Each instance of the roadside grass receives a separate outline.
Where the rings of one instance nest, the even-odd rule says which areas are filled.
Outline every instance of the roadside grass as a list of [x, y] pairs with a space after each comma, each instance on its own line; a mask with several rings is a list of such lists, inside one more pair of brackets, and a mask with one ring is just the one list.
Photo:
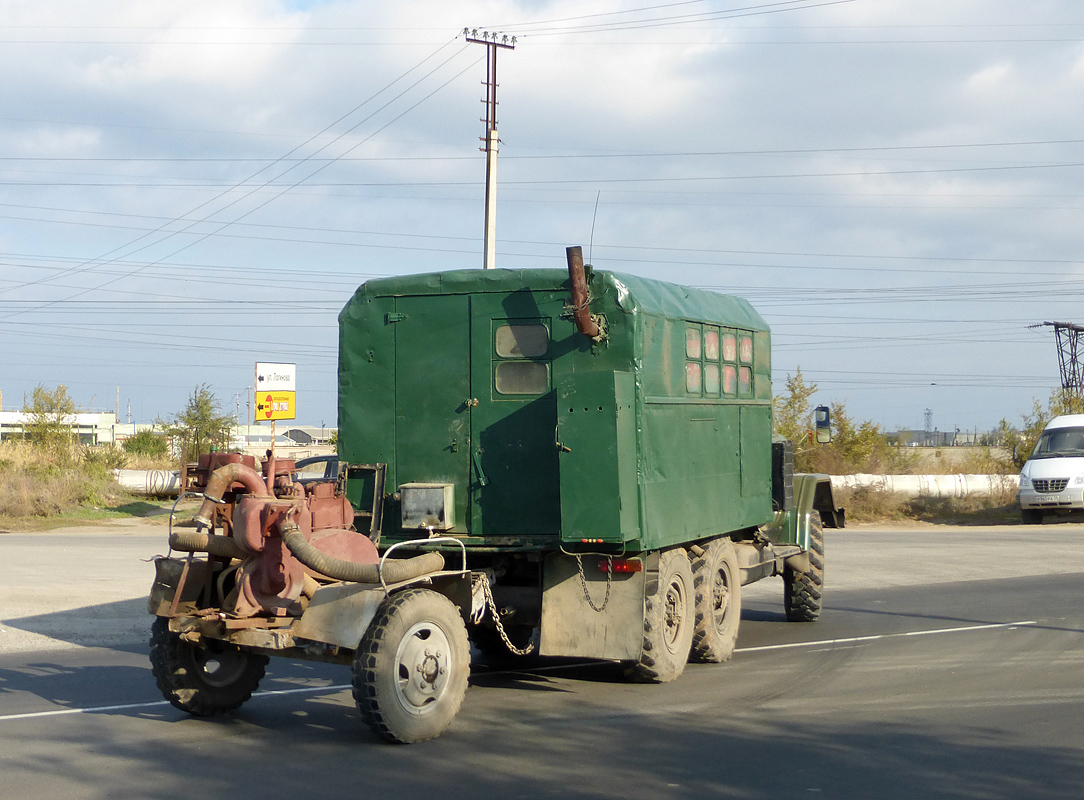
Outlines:
[[938, 497], [927, 495], [911, 496], [870, 486], [851, 488], [841, 487], [833, 491], [837, 504], [845, 508], [847, 522], [868, 522], [912, 520], [936, 524], [981, 525], [1020, 523], [1020, 512], [1016, 503], [1015, 490], [1006, 486], [989, 495], [970, 495], [963, 497]]
[[158, 502], [132, 496], [117, 484], [112, 470], [126, 463], [127, 457], [115, 447], [88, 448], [77, 446], [43, 447], [24, 442], [0, 441], [0, 530], [44, 530], [74, 523], [139, 517], [152, 519], [167, 513], [173, 501]]
[[906, 472], [910, 474], [1016, 474], [1019, 470], [1012, 460], [1011, 453], [1003, 449], [981, 446], [970, 447], [911, 448], [914, 455], [910, 467]]
[[[167, 469], [174, 467], [166, 461], [127, 454], [114, 447], [86, 447], [44, 448], [26, 442], [0, 442], [0, 530], [45, 530], [66, 525], [135, 518], [166, 523], [174, 501], [133, 496], [120, 487], [113, 475], [114, 468]], [[842, 488], [835, 491], [837, 503], [846, 509], [848, 521], [863, 522], [914, 520], [933, 523], [960, 524], [1009, 524], [1021, 522], [1014, 491], [1007, 488], [992, 495], [951, 498], [923, 496], [909, 497], [870, 487]], [[969, 448], [966, 454], [959, 447], [928, 452], [917, 467], [919, 472], [1007, 473], [1005, 454], [985, 448]]]

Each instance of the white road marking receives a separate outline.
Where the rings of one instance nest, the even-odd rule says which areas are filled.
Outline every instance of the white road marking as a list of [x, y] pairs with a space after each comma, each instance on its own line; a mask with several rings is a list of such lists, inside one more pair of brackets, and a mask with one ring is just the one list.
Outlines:
[[872, 641], [885, 639], [987, 630], [1022, 626], [1035, 625], [1038, 621], [1016, 621], [1018, 622], [990, 624], [916, 631], [825, 640], [742, 648], [736, 648], [735, 653], [742, 653], [801, 648]]
[[[969, 626], [873, 635], [743, 648], [736, 648], [735, 653], [745, 653], [787, 649], [818, 647], [908, 637], [977, 631], [1035, 625], [1038, 621], [1030, 620]], [[38, 712], [4, 715], [0, 715], [0, 721], [38, 718], [150, 708], [169, 705], [167, 700], [84, 708], [69, 708]], [[326, 686], [260, 691], [253, 694], [252, 699], [295, 694], [338, 691], [351, 688], [350, 685], [331, 685]], [[599, 663], [593, 661], [530, 669], [526, 672], [552, 671]], [[513, 671], [485, 672], [488, 676]]]
[[[784, 649], [806, 648], [871, 641], [910, 636], [918, 636], [1017, 627], [1037, 624], [1037, 621], [1018, 621], [1007, 623], [995, 623], [971, 626], [917, 631], [836, 639], [742, 648], [736, 648], [734, 653], [744, 653]], [[613, 663], [597, 660], [586, 661], [523, 669], [487, 671], [481, 674], [494, 675], [551, 672], [607, 663]]]
[[[87, 713], [100, 713], [113, 711], [139, 709], [170, 705], [168, 700], [84, 708], [70, 708], [47, 711], [5, 715], [0, 715], [0, 721], [5, 721], [21, 719], [38, 718]], [[288, 689], [259, 691], [252, 694], [252, 699], [263, 697], [304, 693], [324, 692], [337, 691], [350, 688], [350, 685], [332, 685], [328, 686], [310, 687]]]

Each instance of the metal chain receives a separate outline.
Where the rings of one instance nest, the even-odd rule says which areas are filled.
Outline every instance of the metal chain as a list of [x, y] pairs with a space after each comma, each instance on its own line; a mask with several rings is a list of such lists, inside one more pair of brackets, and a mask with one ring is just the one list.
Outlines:
[[582, 563], [582, 555], [576, 553], [574, 557], [577, 563], [578, 573], [581, 586], [586, 600], [591, 609], [598, 613], [602, 613], [607, 606], [610, 598], [613, 569], [613, 556], [607, 555], [608, 566], [606, 585], [604, 599], [601, 606], [596, 606], [591, 597], [588, 588]]
[[525, 656], [534, 652], [535, 648], [535, 641], [530, 641], [526, 647], [521, 649], [512, 644], [506, 632], [502, 623], [493, 598], [488, 578], [483, 575], [482, 582], [482, 586], [484, 595], [494, 621], [497, 632], [509, 651], [516, 655]]

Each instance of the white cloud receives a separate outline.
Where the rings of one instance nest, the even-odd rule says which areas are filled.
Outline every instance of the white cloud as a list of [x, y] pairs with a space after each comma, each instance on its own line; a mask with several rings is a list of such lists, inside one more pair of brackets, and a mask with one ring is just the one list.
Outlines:
[[[780, 325], [796, 314], [848, 348], [825, 347], [811, 334], [775, 357], [778, 370], [850, 370], [856, 377], [888, 362], [911, 374], [968, 361], [978, 373], [996, 358], [1026, 361], [1033, 385], [1005, 388], [972, 412], [981, 427], [1026, 406], [1056, 374], [1053, 348], [1040, 358], [946, 333], [937, 347], [902, 364], [881, 335], [949, 316], [999, 320], [1013, 330], [1046, 313], [1072, 317], [1081, 299], [1071, 283], [1032, 295], [1018, 259], [1029, 259], [1052, 275], [1071, 275], [1084, 258], [1079, 168], [1042, 166], [1083, 161], [1078, 144], [992, 145], [1077, 139], [1084, 122], [1079, 100], [1084, 67], [1077, 27], [1034, 27], [1079, 21], [1075, 4], [1059, 0], [1022, 5], [1001, 0], [883, 0], [693, 25], [543, 36], [534, 22], [560, 20], [563, 27], [627, 18], [601, 15], [631, 7], [608, 0], [545, 2], [266, 3], [256, 2], [10, 3], [0, 9], [9, 36], [25, 39], [0, 51], [0, 148], [6, 156], [113, 158], [117, 161], [6, 163], [0, 235], [13, 267], [0, 289], [1, 305], [16, 281], [55, 277], [19, 291], [48, 301], [117, 278], [89, 298], [124, 298], [132, 285], [210, 302], [265, 287], [303, 303], [285, 312], [232, 308], [235, 320], [200, 315], [198, 330], [230, 325], [256, 343], [195, 359], [178, 354], [177, 382], [188, 392], [209, 360], [243, 364], [264, 342], [305, 339], [303, 320], [317, 314], [325, 337], [295, 356], [334, 359], [334, 311], [365, 274], [477, 266], [481, 225], [482, 47], [455, 41], [300, 153], [342, 136], [321, 157], [346, 153], [378, 160], [303, 164], [229, 208], [216, 195], [249, 176], [266, 182], [294, 163], [269, 164], [419, 64], [467, 25], [492, 25], [523, 35], [515, 51], [500, 53], [499, 251], [502, 264], [560, 266], [564, 244], [588, 242], [596, 197], [595, 262], [602, 265], [746, 292]], [[915, 386], [889, 395], [858, 386], [851, 412], [891, 425], [930, 400]], [[59, 365], [25, 380], [73, 384], [79, 360], [40, 332], [57, 323], [59, 306], [35, 319], [41, 348], [25, 362]], [[240, 222], [203, 241], [185, 233], [144, 249], [156, 236], [127, 244], [177, 215], [200, 216]], [[81, 358], [100, 373], [152, 359], [107, 349]], [[157, 317], [182, 342], [204, 347], [191, 322]], [[1019, 271], [1019, 288], [950, 297], [955, 284], [1010, 285]], [[114, 248], [125, 263], [59, 273]], [[173, 254], [159, 279], [143, 282], [138, 263]], [[647, 12], [660, 16], [710, 9], [712, 5]], [[25, 262], [11, 254], [36, 254], [46, 261]]]

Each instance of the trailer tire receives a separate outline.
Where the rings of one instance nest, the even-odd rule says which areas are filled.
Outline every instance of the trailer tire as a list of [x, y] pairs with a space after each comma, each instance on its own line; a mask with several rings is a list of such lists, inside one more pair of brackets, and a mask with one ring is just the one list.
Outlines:
[[729, 539], [721, 538], [709, 542], [703, 549], [703, 555], [694, 559], [692, 563], [695, 593], [694, 607], [695, 613], [691, 654], [691, 660], [704, 663], [719, 663], [727, 661], [732, 655], [737, 638], [741, 617], [741, 576], [733, 543]]
[[626, 665], [625, 675], [628, 680], [636, 682], [669, 682], [680, 676], [689, 658], [693, 635], [694, 617], [693, 605], [694, 583], [691, 565], [687, 552], [682, 548], [674, 548], [660, 553], [656, 590], [645, 597], [643, 644], [639, 659]]
[[467, 689], [470, 667], [470, 653], [466, 627], [457, 607], [446, 597], [429, 589], [413, 588], [395, 594], [385, 599], [358, 646], [353, 663], [353, 697], [363, 720], [379, 736], [394, 743], [411, 743], [435, 738], [449, 726], [459, 709]]
[[824, 556], [823, 528], [819, 512], [814, 510], [810, 514], [810, 546], [808, 552], [810, 566], [808, 571], [797, 571], [788, 566], [784, 568], [784, 603], [787, 620], [794, 622], [809, 622], [817, 620], [821, 612], [825, 561]]
[[150, 643], [150, 658], [153, 675], [162, 694], [173, 706], [196, 716], [211, 716], [236, 709], [250, 698], [264, 676], [269, 659], [265, 656], [246, 652], [226, 642], [204, 638], [198, 643], [189, 642], [170, 630], [168, 618], [158, 617], [153, 622]]

